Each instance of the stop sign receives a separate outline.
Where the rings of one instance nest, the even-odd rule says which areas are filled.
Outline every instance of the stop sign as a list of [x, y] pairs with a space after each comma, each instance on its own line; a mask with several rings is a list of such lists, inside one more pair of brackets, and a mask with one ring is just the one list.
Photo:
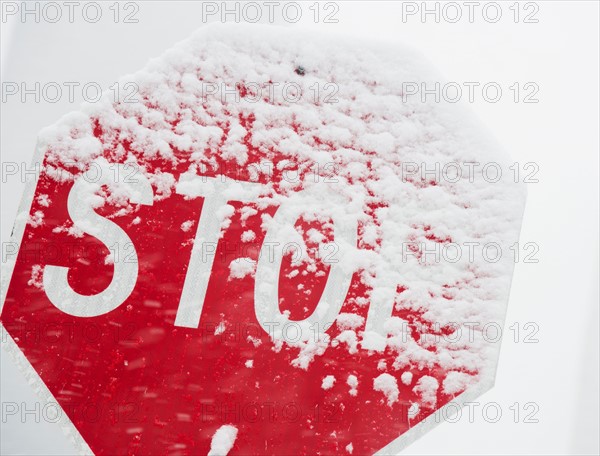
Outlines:
[[395, 452], [435, 423], [433, 413], [453, 401], [476, 397], [493, 383], [524, 198], [522, 187], [508, 173], [510, 161], [461, 107], [414, 95], [414, 87], [436, 88], [436, 76], [412, 51], [275, 28], [210, 26], [181, 43], [93, 103], [44, 130], [37, 141], [41, 175], [28, 186], [14, 232], [19, 254], [9, 256], [12, 272], [3, 293], [1, 318], [7, 346], [20, 360], [31, 380], [58, 403], [65, 426], [82, 446], [98, 454], [362, 454]]

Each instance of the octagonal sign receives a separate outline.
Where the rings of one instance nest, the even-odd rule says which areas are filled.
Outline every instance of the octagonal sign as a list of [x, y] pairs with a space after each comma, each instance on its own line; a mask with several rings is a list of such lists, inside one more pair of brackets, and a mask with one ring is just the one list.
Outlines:
[[364, 454], [396, 452], [435, 423], [434, 413], [459, 398], [474, 398], [493, 384], [514, 259], [511, 248], [517, 241], [525, 193], [508, 172], [510, 161], [461, 107], [414, 94], [423, 87], [436, 87], [436, 74], [412, 51], [287, 29], [219, 25], [206, 27], [120, 83], [121, 93], [110, 92], [41, 132], [38, 142], [39, 177], [28, 185], [15, 227], [8, 279], [3, 285], [2, 338], [43, 397], [57, 406], [63, 423], [82, 451], [98, 454]]

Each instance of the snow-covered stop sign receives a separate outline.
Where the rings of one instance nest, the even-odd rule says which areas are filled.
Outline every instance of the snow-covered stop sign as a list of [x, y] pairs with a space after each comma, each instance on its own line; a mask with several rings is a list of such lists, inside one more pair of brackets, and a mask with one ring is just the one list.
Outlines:
[[84, 450], [100, 454], [363, 454], [395, 452], [433, 423], [432, 413], [454, 400], [474, 397], [492, 386], [514, 259], [510, 248], [517, 240], [525, 194], [513, 180], [508, 159], [461, 108], [413, 95], [415, 87], [435, 87], [436, 75], [413, 52], [285, 29], [220, 25], [205, 28], [120, 84], [136, 88], [114, 99], [114, 90], [41, 132], [38, 144], [40, 177], [28, 187], [13, 237], [20, 247], [3, 288], [2, 323], [8, 349], [14, 352], [43, 395], [59, 403], [63, 422]]

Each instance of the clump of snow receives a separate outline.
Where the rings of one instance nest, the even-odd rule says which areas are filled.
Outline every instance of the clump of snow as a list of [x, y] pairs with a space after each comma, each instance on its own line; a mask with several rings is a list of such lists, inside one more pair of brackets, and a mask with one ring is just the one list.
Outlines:
[[445, 394], [453, 395], [459, 393], [463, 391], [471, 384], [476, 380], [474, 376], [468, 374], [463, 372], [452, 371], [447, 374], [442, 384], [442, 389]]
[[411, 372], [407, 371], [401, 374], [401, 380], [403, 384], [408, 386], [409, 385], [412, 383], [413, 375]]
[[363, 232], [362, 241], [365, 246], [369, 246], [374, 247], [377, 243], [381, 236], [378, 230], [376, 225], [372, 224], [368, 224], [363, 228]]
[[181, 224], [181, 230], [185, 232], [189, 232], [193, 226], [195, 222], [193, 220], [189, 220], [184, 222]]
[[[287, 343], [290, 346], [299, 348], [298, 356], [292, 360], [292, 366], [307, 370], [310, 364], [316, 356], [322, 356], [330, 345], [330, 339], [327, 333], [318, 335], [318, 340], [300, 341], [296, 343]], [[284, 343], [281, 338], [278, 343]], [[277, 346], [277, 340], [275, 345]]]
[[[174, 175], [170, 173], [166, 172], [162, 172], [161, 170], [156, 170], [149, 178], [150, 182], [155, 186], [154, 199], [158, 201], [169, 197], [172, 193], [174, 188], [175, 188], [176, 180]], [[134, 173], [137, 172], [137, 168], [133, 168], [132, 174], [136, 174]], [[134, 175], [131, 179], [135, 179]]]
[[237, 437], [238, 431], [237, 427], [230, 425], [223, 425], [214, 434], [211, 441], [211, 447], [208, 456], [226, 456], [232, 448]]
[[349, 390], [350, 395], [355, 396], [357, 395], [358, 379], [356, 376], [351, 374], [352, 375], [349, 375], [347, 379], [347, 383], [350, 387], [350, 392]]
[[313, 228], [312, 228], [307, 231], [307, 236], [309, 241], [313, 243], [318, 244], [324, 242], [325, 238], [324, 234], [317, 230]]
[[253, 360], [247, 360], [245, 363], [245, 367], [249, 368], [253, 368]]
[[49, 207], [51, 200], [47, 194], [40, 194], [36, 199], [37, 203], [41, 206], [45, 207]]
[[256, 235], [254, 231], [250, 230], [247, 230], [243, 232], [241, 238], [242, 242], [246, 243], [254, 241], [256, 239]]
[[432, 408], [436, 406], [437, 400], [437, 392], [439, 387], [439, 383], [437, 379], [433, 377], [429, 376], [423, 376], [418, 380], [416, 385], [413, 389], [413, 392], [419, 396], [421, 401], [421, 404], [427, 407]]
[[352, 454], [353, 452], [353, 445], [354, 444], [350, 443], [345, 447], [345, 449], [348, 454]]
[[260, 338], [253, 337], [249, 335], [248, 335], [246, 339], [246, 341], [250, 343], [255, 347], [256, 347], [260, 346], [262, 342]]
[[43, 223], [44, 218], [44, 214], [42, 211], [38, 210], [31, 214], [28, 220], [28, 224], [34, 228], [41, 226], [44, 222]]
[[54, 233], [65, 233], [73, 237], [79, 238], [83, 237], [84, 233], [82, 229], [81, 229], [77, 226], [73, 224], [69, 226], [65, 224], [65, 225], [58, 226], [52, 229], [53, 234]]
[[341, 332], [337, 337], [336, 335], [335, 341], [338, 341], [347, 344], [348, 350], [349, 353], [353, 354], [358, 352], [358, 338], [355, 331], [347, 330]]
[[31, 277], [28, 281], [28, 285], [39, 289], [43, 289], [43, 269], [44, 269], [42, 265], [32, 265]]
[[360, 327], [364, 324], [364, 319], [362, 316], [355, 314], [345, 312], [347, 313], [340, 313], [336, 320], [336, 324], [342, 329], [356, 329]]
[[242, 279], [249, 275], [253, 277], [256, 269], [256, 261], [250, 258], [239, 258], [232, 261], [229, 266], [230, 272], [228, 280], [237, 279]]
[[398, 400], [399, 395], [399, 391], [396, 378], [389, 374], [383, 373], [374, 379], [373, 383], [373, 387], [375, 391], [380, 391], [386, 396], [388, 405], [391, 406]]
[[231, 222], [231, 218], [235, 212], [235, 208], [229, 204], [227, 204], [217, 210], [215, 214], [217, 218], [220, 222], [221, 232], [221, 237], [224, 232], [230, 226]]
[[322, 386], [321, 384], [322, 389], [327, 390], [332, 388], [335, 382], [335, 378], [333, 375], [329, 375], [325, 377], [324, 377], [322, 381]]
[[223, 321], [222, 321], [215, 327], [214, 334], [215, 335], [220, 335], [224, 333], [226, 329], [226, 323]]

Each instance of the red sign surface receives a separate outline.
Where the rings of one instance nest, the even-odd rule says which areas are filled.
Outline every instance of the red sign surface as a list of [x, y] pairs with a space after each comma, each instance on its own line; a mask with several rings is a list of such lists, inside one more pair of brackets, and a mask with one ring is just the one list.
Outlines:
[[[513, 259], [495, 260], [448, 250], [466, 243], [515, 242], [523, 195], [515, 184], [462, 177], [456, 180], [421, 174], [421, 164], [483, 162], [498, 152], [486, 148], [470, 120], [458, 125], [455, 115], [435, 105], [405, 99], [398, 81], [421, 77], [423, 68], [411, 54], [366, 47], [355, 57], [358, 45], [309, 40], [291, 31], [264, 31], [259, 39], [248, 29], [208, 29], [173, 49], [127, 81], [137, 84], [135, 100], [104, 100], [67, 117], [40, 135], [41, 173], [17, 236], [22, 234], [1, 316], [2, 324], [94, 454], [371, 454], [387, 446], [466, 390], [481, 391], [492, 384], [499, 343], [485, 339], [485, 325], [502, 325]], [[427, 258], [436, 249], [449, 257]]]

